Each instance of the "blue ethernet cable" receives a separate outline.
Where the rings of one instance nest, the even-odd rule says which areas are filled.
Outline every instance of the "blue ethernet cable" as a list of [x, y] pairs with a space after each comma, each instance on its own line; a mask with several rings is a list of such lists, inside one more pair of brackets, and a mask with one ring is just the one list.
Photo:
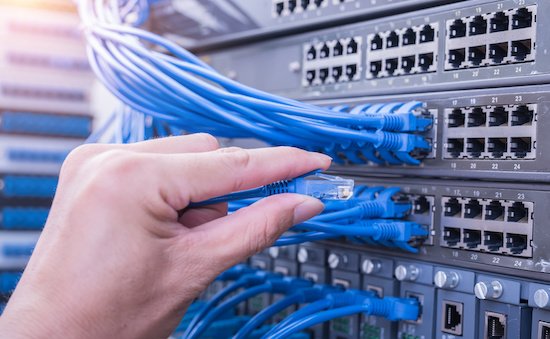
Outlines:
[[[401, 320], [414, 320], [418, 318], [420, 310], [417, 300], [410, 299], [387, 297], [382, 299], [367, 297], [359, 300], [353, 305], [328, 310], [315, 314], [304, 317], [286, 325], [278, 330], [269, 335], [269, 338], [284, 338], [308, 328], [327, 321], [338, 318], [358, 314], [371, 315], [380, 316], [392, 321]], [[264, 338], [268, 338], [267, 334]]]
[[[349, 111], [347, 107], [339, 107], [332, 110], [266, 93], [243, 85], [222, 76], [201, 60], [176, 44], [161, 37], [138, 28], [147, 17], [150, 2], [146, 0], [136, 0], [131, 3], [114, 1], [109, 2], [79, 0], [79, 11], [86, 27], [86, 36], [89, 43], [88, 54], [92, 68], [105, 86], [135, 114], [127, 115], [120, 127], [126, 129], [121, 138], [114, 138], [123, 142], [138, 140], [151, 134], [137, 131], [142, 125], [132, 123], [132, 119], [140, 119], [139, 114], [150, 116], [160, 137], [166, 133], [158, 125], [165, 122], [170, 128], [183, 129], [189, 132], [207, 132], [218, 136], [237, 137], [253, 137], [278, 145], [289, 145], [333, 154], [344, 153], [351, 162], [358, 163], [364, 161], [358, 156], [359, 152], [370, 161], [418, 164], [417, 155], [431, 151], [430, 142], [415, 133], [428, 130], [433, 122], [419, 102], [368, 105]], [[160, 46], [172, 55], [160, 53], [147, 46]], [[377, 159], [373, 150], [377, 150], [383, 159]]]
[[195, 207], [236, 200], [267, 197], [272, 195], [286, 193], [294, 193], [308, 195], [323, 200], [345, 200], [351, 198], [353, 191], [354, 180], [346, 179], [321, 173], [314, 171], [291, 180], [283, 180], [253, 189], [237, 192], [214, 198], [202, 202], [190, 203], [189, 207]]
[[236, 306], [242, 302], [257, 295], [264, 293], [282, 293], [287, 294], [301, 288], [311, 287], [313, 283], [311, 281], [299, 278], [285, 277], [277, 277], [279, 278], [269, 279], [263, 284], [252, 287], [228, 299], [209, 312], [205, 317], [185, 334], [183, 337], [188, 339], [199, 338], [201, 335], [219, 315]]
[[320, 285], [315, 285], [315, 286], [298, 290], [293, 293], [286, 296], [261, 311], [250, 319], [235, 335], [232, 339], [242, 339], [247, 338], [255, 329], [278, 313], [293, 305], [312, 302], [324, 298], [329, 293], [334, 292], [338, 289], [332, 286]]
[[183, 337], [187, 337], [192, 329], [220, 302], [228, 296], [242, 288], [245, 288], [262, 284], [270, 278], [280, 277], [279, 274], [263, 272], [264, 271], [254, 271], [256, 272], [244, 274], [235, 281], [214, 295], [195, 316], [191, 321]]

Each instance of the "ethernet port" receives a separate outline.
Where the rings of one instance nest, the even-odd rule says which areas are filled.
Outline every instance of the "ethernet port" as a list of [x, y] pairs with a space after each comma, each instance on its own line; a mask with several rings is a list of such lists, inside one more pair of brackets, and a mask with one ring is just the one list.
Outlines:
[[474, 107], [470, 113], [468, 115], [467, 122], [467, 126], [469, 127], [473, 127], [484, 126], [486, 122], [486, 114], [481, 107]]
[[403, 46], [416, 44], [416, 33], [412, 28], [408, 28], [403, 34], [402, 42]]
[[514, 153], [514, 156], [518, 158], [525, 158], [527, 155], [527, 153], [531, 152], [531, 138], [527, 137], [521, 138], [522, 137], [517, 137], [515, 138], [511, 138], [510, 145], [510, 152]]
[[515, 234], [509, 233], [507, 234], [506, 235], [506, 246], [510, 251], [513, 254], [520, 254], [525, 250], [527, 249], [527, 235], [519, 234]]
[[314, 46], [311, 46], [308, 50], [306, 54], [307, 61], [308, 60], [312, 60], [316, 59], [317, 55], [317, 52]]
[[486, 20], [483, 16], [479, 15], [473, 18], [469, 25], [469, 35], [472, 36], [476, 35], [485, 34], [487, 33], [487, 22]]
[[415, 56], [413, 55], [409, 56], [406, 56], [401, 58], [401, 62], [402, 68], [403, 69], [405, 73], [410, 73], [415, 64]]
[[388, 36], [386, 39], [386, 48], [390, 48], [397, 47], [399, 44], [399, 37], [395, 31], [392, 31]]
[[421, 44], [422, 43], [430, 42], [434, 41], [435, 34], [435, 30], [429, 25], [424, 25], [422, 29], [419, 34], [419, 38]]
[[456, 38], [464, 37], [466, 34], [466, 25], [464, 21], [460, 19], [456, 19], [450, 26], [450, 30], [449, 35], [451, 39]]
[[337, 66], [332, 68], [332, 75], [333, 79], [337, 82], [341, 79], [343, 72], [343, 67], [341, 66]]
[[319, 52], [319, 58], [321, 59], [328, 58], [330, 50], [327, 44], [323, 44]]
[[538, 324], [538, 333], [536, 337], [534, 338], [541, 339], [550, 339], [550, 322], [543, 321], [539, 321]]
[[484, 244], [490, 252], [491, 251], [498, 251], [503, 245], [503, 233], [497, 232], [484, 231]]
[[501, 203], [500, 201], [492, 201], [488, 204], [490, 205], [485, 206], [485, 219], [488, 220], [503, 220], [504, 211], [504, 207]]
[[451, 50], [449, 50], [449, 62], [453, 67], [454, 68], [459, 68], [465, 60], [465, 56], [466, 52], [465, 48]]
[[482, 63], [486, 56], [486, 46], [484, 45], [480, 45], [482, 46], [478, 46], [470, 47], [468, 50], [468, 59], [474, 66], [478, 66]]
[[442, 311], [443, 309], [442, 326], [442, 331], [453, 335], [462, 336], [463, 318], [463, 303], [453, 302], [454, 301], [443, 300], [443, 304]]
[[447, 246], [456, 246], [460, 240], [461, 236], [461, 232], [460, 228], [445, 227], [444, 230], [443, 235], [443, 239], [446, 243]]
[[382, 61], [373, 61], [375, 62], [370, 62], [370, 65], [369, 70], [373, 77], [377, 77], [380, 72], [381, 72], [382, 68]]
[[309, 6], [311, 2], [311, 0], [301, 0], [301, 6], [303, 10], [307, 10], [307, 9]]
[[470, 156], [474, 158], [479, 158], [480, 157], [482, 152], [484, 152], [485, 146], [485, 139], [483, 138], [468, 138], [466, 144], [466, 150], [469, 155]]
[[352, 39], [348, 42], [346, 50], [346, 54], [348, 54], [348, 55], [357, 53], [358, 49], [358, 44], [354, 38], [350, 38]]
[[521, 8], [516, 11], [516, 12], [512, 17], [512, 29], [519, 29], [531, 27], [533, 22], [533, 14], [529, 9], [525, 8]]
[[517, 106], [511, 114], [511, 125], [513, 126], [517, 126], [529, 124], [533, 121], [534, 111], [529, 108], [528, 106], [524, 105], [519, 105], [521, 106]]
[[513, 206], [508, 207], [507, 217], [507, 221], [510, 222], [527, 222], [527, 218], [529, 213], [529, 209], [521, 202], [515, 202], [511, 205]]
[[315, 4], [317, 8], [321, 7], [322, 5], [325, 1], [326, 0], [314, 0], [314, 4]]
[[288, 8], [291, 13], [293, 13], [297, 6], [297, 0], [288, 0]]
[[499, 32], [508, 30], [509, 24], [509, 17], [503, 12], [497, 12], [490, 20], [490, 32]]
[[398, 66], [398, 60], [397, 58], [393, 58], [391, 59], [387, 59], [385, 62], [385, 69], [389, 75], [393, 75]]
[[454, 108], [451, 113], [448, 114], [448, 120], [447, 118], [448, 123], [448, 127], [452, 128], [459, 127], [463, 127], [465, 122], [465, 114], [461, 108]]
[[485, 338], [492, 339], [501, 339], [506, 337], [506, 324], [507, 322], [505, 314], [498, 313], [494, 312], [485, 312]]
[[340, 41], [337, 41], [334, 47], [333, 48], [333, 56], [339, 56], [343, 55], [343, 46]]
[[382, 39], [379, 34], [377, 34], [372, 38], [371, 43], [371, 50], [379, 50], [383, 48], [383, 43]]
[[479, 201], [474, 199], [470, 199], [465, 205], [464, 210], [464, 218], [475, 219], [481, 219], [482, 206], [481, 206]]
[[454, 158], [458, 158], [464, 150], [464, 143], [463, 139], [452, 138], [448, 138], [446, 144], [447, 148], [447, 152]]
[[493, 62], [494, 63], [498, 64], [503, 62], [504, 58], [508, 55], [508, 44], [507, 42], [504, 42], [500, 43], [490, 44], [489, 49], [489, 57]]
[[507, 150], [507, 139], [505, 138], [488, 138], [487, 147], [487, 151], [490, 152], [493, 158], [502, 158], [504, 154]]
[[489, 125], [490, 127], [494, 127], [503, 125], [507, 125], [508, 121], [508, 113], [505, 108], [501, 106], [498, 106], [493, 108], [493, 109], [489, 114]]
[[308, 70], [306, 73], [306, 80], [310, 86], [313, 83], [316, 77], [316, 71], [314, 70]]
[[351, 65], [347, 65], [345, 69], [346, 74], [349, 80], [353, 80], [353, 79], [357, 73], [357, 65], [355, 64], [349, 64]]
[[319, 70], [319, 79], [320, 79], [322, 83], [326, 83], [325, 82], [329, 75], [329, 69], [327, 68], [323, 68]]
[[515, 59], [517, 61], [522, 61], [526, 59], [529, 54], [531, 54], [531, 39], [526, 39], [524, 40], [512, 41], [511, 46], [511, 54]]
[[481, 231], [479, 230], [465, 229], [463, 231], [463, 241], [468, 249], [474, 249], [481, 245]]
[[282, 13], [284, 9], [284, 2], [278, 2], [280, 3], [276, 3], [275, 7], [277, 15], [280, 16]]
[[423, 196], [419, 196], [421, 197], [416, 198], [413, 203], [414, 214], [428, 214], [431, 208], [431, 205], [427, 198]]
[[424, 296], [423, 294], [409, 291], [406, 291], [404, 295], [405, 295], [406, 298], [410, 298], [415, 299], [418, 301], [419, 311], [419, 316], [416, 320], [408, 321], [408, 322], [420, 324], [422, 323], [422, 309], [424, 305]]
[[451, 216], [456, 216], [460, 217], [462, 206], [458, 199], [454, 198], [450, 198], [449, 200], [444, 203], [444, 216], [453, 217]]
[[419, 57], [419, 67], [420, 67], [422, 71], [428, 71], [431, 66], [432, 66], [434, 61], [434, 57], [433, 53], [427, 53], [423, 54], [420, 54]]

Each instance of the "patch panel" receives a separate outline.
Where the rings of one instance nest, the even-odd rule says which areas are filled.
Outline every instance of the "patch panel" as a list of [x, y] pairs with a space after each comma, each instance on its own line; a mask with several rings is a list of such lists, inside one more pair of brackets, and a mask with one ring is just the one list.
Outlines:
[[370, 79], [419, 73], [433, 72], [436, 70], [439, 28], [437, 23], [431, 23], [416, 26], [369, 34], [367, 37], [367, 50], [366, 54], [367, 58], [366, 63], [367, 67], [366, 78]]
[[443, 209], [442, 222], [442, 246], [455, 247], [475, 251], [482, 251], [527, 257], [532, 257], [532, 247], [533, 217], [534, 203], [525, 201], [513, 201], [498, 199], [490, 199], [443, 197], [442, 202]]
[[499, 65], [504, 63], [520, 63], [534, 60], [535, 54], [536, 27], [537, 9], [536, 5], [524, 7], [452, 19], [447, 20], [447, 30], [446, 48], [447, 52], [445, 66], [445, 70]]
[[[416, 8], [424, 8], [450, 2], [443, 0], [402, 0], [397, 2], [393, 0], [378, 0], [374, 2], [370, 0], [257, 0], [252, 3], [246, 0], [234, 0], [231, 7], [226, 6], [215, 2], [206, 4], [198, 1], [187, 0], [174, 3], [170, 1], [160, 1], [153, 4], [151, 16], [152, 31], [168, 35], [189, 48], [198, 49], [209, 49], [261, 39], [267, 37], [280, 36], [298, 31], [303, 31], [322, 26], [334, 26], [336, 22], [353, 22], [391, 13], [397, 13]], [[206, 15], [209, 19], [200, 21], [201, 29], [197, 29], [197, 20], [199, 13]]]
[[426, 226], [430, 232], [428, 238], [410, 242], [420, 250], [418, 254], [412, 254], [387, 248], [360, 244], [345, 240], [337, 241], [340, 245], [383, 253], [397, 257], [408, 257], [412, 255], [419, 261], [455, 265], [456, 267], [477, 268], [498, 273], [513, 271], [515, 276], [537, 279], [545, 279], [550, 267], [547, 257], [550, 252], [550, 245], [546, 245], [547, 239], [544, 223], [547, 213], [544, 208], [545, 204], [536, 203], [550, 198], [550, 192], [545, 185], [507, 183], [473, 182], [454, 180], [444, 180], [415, 178], [414, 182], [406, 178], [369, 178], [355, 177], [356, 184], [371, 187], [401, 187], [402, 195], [413, 202], [413, 208], [407, 219]]
[[328, 41], [304, 44], [303, 49], [303, 82], [304, 86], [316, 86], [333, 83], [341, 83], [353, 81], [357, 81], [360, 77], [361, 69], [362, 37], [351, 37]]
[[[538, 0], [527, 0], [520, 5], [514, 0], [499, 1], [481, 0], [474, 2], [463, 2], [410, 12], [406, 14], [372, 20], [279, 38], [248, 43], [244, 45], [209, 51], [201, 54], [215, 68], [223, 74], [230, 74], [245, 84], [282, 95], [304, 100], [313, 100], [371, 95], [415, 93], [547, 83], [550, 76], [550, 55], [544, 52], [550, 43], [544, 39], [544, 28], [548, 25], [547, 18], [536, 14], [550, 10], [550, 3]], [[317, 39], [329, 42], [345, 36], [361, 36], [365, 42], [363, 60], [357, 67], [365, 70], [359, 80], [344, 85], [331, 83], [322, 86], [311, 86], [303, 80], [303, 46]], [[277, 51], [277, 57], [273, 59], [273, 51]], [[261, 69], [263, 77], [256, 76]]]
[[62, 56], [41, 55], [36, 53], [22, 52], [18, 52], [10, 51], [12, 52], [7, 52], [5, 56], [7, 64], [17, 67], [35, 67], [49, 70], [64, 71], [80, 71], [89, 72], [91, 71], [88, 63], [86, 59], [82, 58], [79, 59]]
[[33, 231], [42, 230], [46, 222], [49, 211], [49, 207], [21, 207], [3, 206], [0, 210], [0, 229], [7, 230], [31, 230]]
[[530, 325], [531, 321], [531, 314], [532, 310], [522, 305], [505, 304], [483, 300], [480, 302], [479, 313], [481, 317], [479, 327], [478, 338], [532, 338]]
[[73, 138], [80, 138], [84, 139], [88, 137], [91, 132], [92, 126], [92, 117], [83, 115], [73, 115], [55, 114], [35, 112], [7, 111], [0, 111], [0, 132], [12, 134], [23, 134], [66, 137]]
[[48, 138], [25, 136], [12, 136], [0, 135], [0, 172], [5, 173], [12, 173], [50, 175], [57, 175], [62, 163], [71, 150], [75, 148], [81, 144], [81, 140], [77, 139], [55, 138]]
[[0, 180], [0, 192], [3, 197], [8, 198], [46, 198], [50, 199], [54, 196], [58, 181], [58, 176], [44, 176], [16, 175], [4, 175]]

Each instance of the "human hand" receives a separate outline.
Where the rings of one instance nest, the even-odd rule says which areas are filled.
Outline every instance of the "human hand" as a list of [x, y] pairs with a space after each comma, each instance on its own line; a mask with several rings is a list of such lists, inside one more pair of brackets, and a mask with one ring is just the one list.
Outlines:
[[271, 196], [228, 216], [226, 203], [184, 210], [189, 203], [202, 201], [232, 192], [264, 185], [279, 180], [292, 178], [316, 169], [326, 169], [330, 164], [330, 157], [287, 147], [247, 150], [233, 148], [219, 149], [215, 139], [205, 133], [187, 136], [166, 138], [128, 145], [85, 145], [72, 152], [63, 166], [56, 196], [45, 228], [19, 284], [0, 320], [0, 337], [19, 338], [65, 337], [74, 338], [167, 338], [191, 303], [219, 273], [270, 245], [292, 225], [313, 217], [322, 210], [323, 204], [314, 198], [293, 194]]

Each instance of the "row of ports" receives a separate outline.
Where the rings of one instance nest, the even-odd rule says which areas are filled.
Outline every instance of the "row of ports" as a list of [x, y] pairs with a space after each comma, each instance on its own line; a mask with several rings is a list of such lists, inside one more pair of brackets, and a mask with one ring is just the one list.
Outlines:
[[532, 207], [531, 203], [521, 202], [515, 202], [499, 200], [490, 200], [470, 198], [464, 198], [444, 197], [442, 201], [443, 203], [443, 215], [446, 217], [454, 217], [468, 219], [475, 219], [491, 221], [521, 222], [526, 223], [532, 219]]
[[306, 70], [305, 75], [304, 84], [308, 86], [325, 84], [338, 83], [353, 81], [358, 80], [359, 76], [358, 69], [356, 64], [352, 64], [344, 66], [338, 66], [321, 68], [317, 70], [315, 69]]
[[481, 45], [464, 48], [452, 49], [448, 51], [446, 59], [447, 60], [446, 69], [454, 69], [472, 67], [479, 67], [497, 65], [507, 63], [512, 63], [529, 61], [533, 58], [534, 46], [531, 39], [525, 39], [506, 42], [494, 43], [486, 45]]
[[370, 61], [369, 64], [369, 73], [366, 78], [378, 78], [387, 76], [391, 76], [407, 74], [422, 73], [424, 72], [435, 71], [435, 69], [431, 70], [435, 64], [434, 53], [425, 53], [417, 56], [415, 55], [404, 56], [400, 58], [389, 58], [384, 60]]
[[419, 27], [408, 28], [374, 34], [369, 39], [369, 50], [374, 51], [381, 50], [385, 48], [387, 49], [425, 43], [434, 41], [437, 35], [437, 32], [433, 25], [427, 23], [426, 25]]
[[453, 21], [449, 21], [448, 28], [448, 38], [453, 39], [467, 36], [473, 36], [491, 33], [501, 32], [511, 30], [515, 30], [532, 27], [536, 21], [536, 14], [534, 13], [532, 8], [520, 8], [505, 12], [503, 11], [470, 17], [461, 18]]
[[286, 0], [282, 1], [278, 0], [274, 2], [274, 12], [276, 16], [283, 16], [290, 15], [308, 10], [313, 10], [324, 7], [328, 6], [328, 0]]
[[470, 250], [494, 252], [498, 252], [504, 254], [521, 255], [530, 247], [528, 236], [524, 234], [508, 233], [489, 231], [484, 231], [472, 229], [464, 229], [456, 227], [444, 227], [443, 234], [443, 239], [445, 246], [452, 247], [458, 247]]
[[448, 138], [445, 143], [445, 151], [444, 158], [456, 159], [461, 158], [486, 159], [497, 159], [501, 160], [514, 159], [533, 159], [537, 156], [534, 151], [535, 147], [535, 143], [531, 137], [489, 137], [487, 138]]
[[527, 105], [517, 105], [474, 107], [463, 107], [445, 110], [447, 127], [451, 128], [468, 127], [488, 127], [511, 126], [519, 126], [532, 125], [535, 119], [537, 105], [529, 104]]
[[307, 45], [305, 48], [305, 57], [306, 61], [310, 61], [320, 59], [324, 59], [337, 57], [345, 55], [350, 55], [357, 54], [361, 47], [361, 42], [362, 42], [360, 37], [354, 37], [350, 38], [347, 38], [329, 41], [323, 43], [312, 45]]
[[4, 96], [18, 98], [31, 98], [41, 100], [47, 99], [77, 102], [82, 102], [87, 100], [87, 96], [84, 92], [76, 90], [68, 90], [51, 88], [41, 87], [33, 87], [14, 85], [3, 85], [1, 91]]

